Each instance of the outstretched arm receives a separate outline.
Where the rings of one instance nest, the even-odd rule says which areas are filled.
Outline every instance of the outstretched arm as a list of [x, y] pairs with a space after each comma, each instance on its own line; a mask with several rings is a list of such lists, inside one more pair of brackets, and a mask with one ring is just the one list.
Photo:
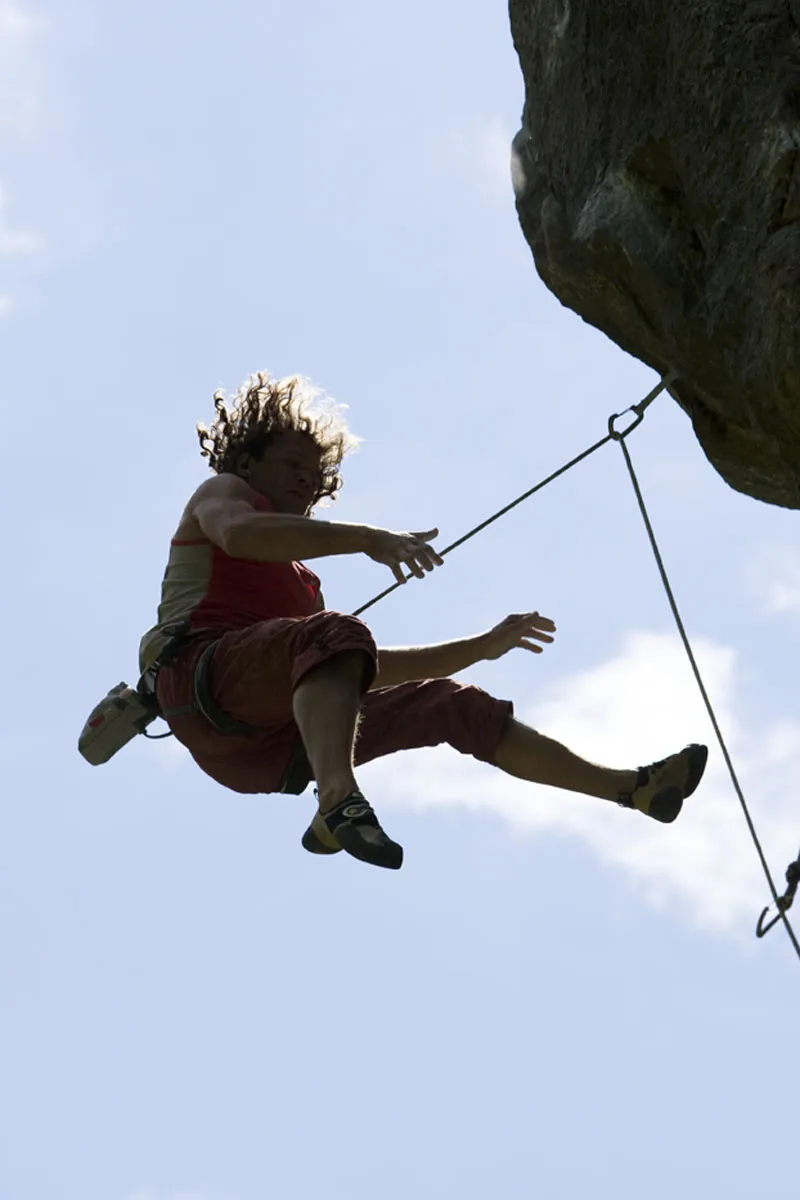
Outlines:
[[398, 533], [368, 525], [316, 520], [305, 516], [282, 512], [263, 512], [255, 507], [256, 494], [243, 480], [232, 474], [221, 474], [202, 484], [191, 499], [185, 514], [198, 526], [203, 535], [232, 557], [264, 561], [288, 561], [347, 554], [363, 554], [389, 567], [398, 582], [405, 582], [404, 568], [419, 579], [442, 563], [442, 558], [428, 540], [439, 535], [437, 529], [419, 532]]
[[498, 658], [514, 648], [522, 648], [541, 654], [543, 647], [536, 642], [552, 643], [555, 626], [551, 620], [536, 613], [512, 614], [487, 632], [468, 638], [419, 647], [395, 648], [380, 648], [378, 654], [378, 670], [372, 689], [391, 686], [416, 680], [449, 677], [480, 661]]

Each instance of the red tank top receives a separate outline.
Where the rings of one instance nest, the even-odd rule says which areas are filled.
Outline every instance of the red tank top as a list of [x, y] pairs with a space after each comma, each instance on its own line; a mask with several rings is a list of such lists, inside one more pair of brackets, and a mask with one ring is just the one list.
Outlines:
[[[166, 640], [163, 627], [188, 618], [191, 628], [240, 629], [264, 620], [280, 617], [301, 617], [310, 615], [317, 610], [321, 580], [301, 562], [268, 562], [231, 557], [207, 539], [185, 540], [173, 539], [163, 580], [157, 623], [141, 639], [139, 656], [141, 670], [146, 669], [156, 656]], [[254, 506], [259, 511], [274, 511], [267, 499], [256, 492]]]

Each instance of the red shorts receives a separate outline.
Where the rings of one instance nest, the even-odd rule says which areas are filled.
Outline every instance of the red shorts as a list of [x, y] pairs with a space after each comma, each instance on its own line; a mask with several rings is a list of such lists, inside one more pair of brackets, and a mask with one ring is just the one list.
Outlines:
[[370, 629], [356, 617], [327, 610], [305, 618], [281, 618], [193, 641], [173, 662], [159, 671], [157, 697], [165, 711], [191, 705], [194, 666], [209, 641], [220, 637], [211, 662], [211, 686], [215, 703], [228, 715], [255, 728], [249, 735], [225, 734], [216, 731], [201, 713], [195, 711], [167, 717], [171, 729], [204, 772], [231, 790], [245, 793], [280, 792], [283, 788], [289, 763], [304, 753], [292, 712], [292, 694], [307, 670], [343, 651], [361, 650], [365, 655], [364, 692], [355, 749], [356, 765], [400, 750], [446, 743], [483, 761], [491, 761], [514, 705], [495, 699], [479, 688], [444, 679], [424, 680], [368, 691], [376, 672], [377, 650]]

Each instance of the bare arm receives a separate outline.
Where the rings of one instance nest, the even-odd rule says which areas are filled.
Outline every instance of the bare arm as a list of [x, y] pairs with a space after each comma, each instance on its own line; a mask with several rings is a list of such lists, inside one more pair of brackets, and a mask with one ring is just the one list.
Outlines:
[[378, 654], [378, 671], [371, 689], [395, 685], [416, 680], [449, 677], [480, 661], [499, 658], [513, 648], [522, 648], [541, 654], [542, 648], [537, 642], [552, 643], [555, 627], [552, 621], [536, 613], [512, 614], [487, 632], [468, 638], [415, 648], [380, 648]]
[[419, 647], [391, 648], [378, 648], [378, 670], [371, 690], [417, 680], [449, 677], [484, 659], [484, 634], [473, 637]]
[[427, 540], [438, 535], [437, 529], [416, 533], [398, 533], [372, 526], [329, 521], [321, 522], [304, 516], [279, 512], [262, 512], [255, 507], [256, 494], [238, 475], [222, 474], [206, 482], [195, 493], [185, 511], [182, 525], [197, 528], [211, 541], [232, 557], [275, 562], [305, 559], [334, 555], [364, 553], [373, 560], [389, 567], [398, 582], [406, 582], [405, 568], [414, 576], [421, 578], [444, 560]]
[[200, 487], [190, 503], [188, 515], [196, 521], [205, 536], [232, 557], [268, 561], [288, 561], [333, 555], [366, 552], [370, 539], [370, 526], [327, 521], [323, 522], [295, 514], [260, 512], [255, 507], [255, 492], [241, 479], [231, 473], [216, 477]]

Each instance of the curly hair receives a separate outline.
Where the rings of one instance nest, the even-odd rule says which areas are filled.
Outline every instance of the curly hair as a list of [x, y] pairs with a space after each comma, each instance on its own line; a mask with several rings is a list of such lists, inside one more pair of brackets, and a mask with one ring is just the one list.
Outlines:
[[250, 456], [259, 459], [268, 445], [275, 437], [287, 432], [303, 433], [312, 439], [320, 453], [320, 486], [313, 500], [314, 505], [327, 496], [334, 499], [343, 482], [340, 469], [344, 455], [358, 445], [358, 439], [349, 432], [336, 406], [306, 379], [299, 376], [289, 376], [275, 381], [268, 372], [262, 371], [249, 376], [235, 393], [229, 407], [223, 391], [214, 392], [216, 416], [209, 428], [202, 424], [196, 426], [202, 455], [208, 458], [210, 467], [215, 473], [235, 473], [241, 456]]

